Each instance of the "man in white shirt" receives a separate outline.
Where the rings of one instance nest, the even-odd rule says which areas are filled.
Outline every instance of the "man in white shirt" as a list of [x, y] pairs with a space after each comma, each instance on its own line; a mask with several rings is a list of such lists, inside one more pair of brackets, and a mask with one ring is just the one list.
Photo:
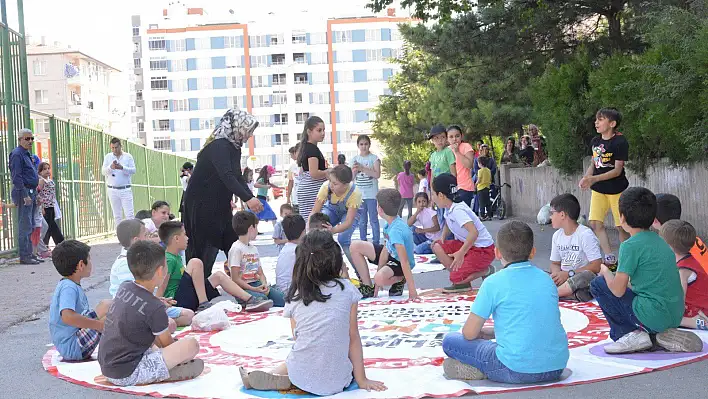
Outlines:
[[[124, 219], [133, 219], [134, 215], [133, 196], [131, 186], [131, 175], [136, 174], [136, 167], [133, 157], [129, 154], [122, 151], [121, 141], [115, 137], [110, 140], [111, 152], [105, 155], [102, 168], [103, 173], [106, 177], [107, 190], [113, 212], [116, 226]], [[125, 218], [121, 217], [124, 213]]]

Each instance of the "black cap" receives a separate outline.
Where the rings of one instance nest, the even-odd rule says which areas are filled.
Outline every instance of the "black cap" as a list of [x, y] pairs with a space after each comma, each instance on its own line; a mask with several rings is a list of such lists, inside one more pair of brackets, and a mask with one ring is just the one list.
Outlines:
[[440, 124], [435, 124], [431, 129], [429, 134], [428, 135], [428, 139], [432, 139], [434, 137], [439, 134], [444, 134], [448, 133], [444, 125]]
[[458, 190], [457, 182], [456, 177], [449, 173], [443, 173], [434, 178], [433, 183], [433, 188], [436, 193], [441, 193], [443, 194], [452, 200], [454, 200]]

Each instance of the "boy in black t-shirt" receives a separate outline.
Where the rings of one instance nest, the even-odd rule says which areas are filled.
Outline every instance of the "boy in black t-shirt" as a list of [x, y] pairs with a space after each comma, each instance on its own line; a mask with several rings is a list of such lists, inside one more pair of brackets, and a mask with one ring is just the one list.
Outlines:
[[608, 211], [612, 211], [613, 219], [619, 233], [620, 243], [630, 237], [621, 227], [619, 213], [619, 196], [630, 185], [625, 175], [624, 164], [628, 159], [629, 145], [625, 137], [616, 131], [622, 119], [621, 113], [615, 108], [603, 108], [596, 113], [595, 128], [601, 137], [594, 137], [591, 142], [592, 152], [592, 163], [579, 183], [581, 189], [592, 189], [589, 219], [591, 227], [598, 238], [604, 254], [604, 264], [613, 271], [617, 266], [617, 258], [612, 252], [608, 237], [604, 225], [604, 221]]
[[167, 275], [165, 251], [159, 244], [149, 241], [137, 241], [127, 251], [127, 263], [136, 281], [125, 281], [119, 287], [104, 323], [104, 332], [100, 342], [98, 359], [103, 375], [113, 384], [119, 386], [143, 385], [163, 381], [177, 381], [194, 378], [200, 375], [204, 367], [202, 359], [193, 359], [199, 351], [199, 343], [193, 338], [184, 338], [175, 343], [168, 329], [168, 317], [165, 310], [165, 305], [153, 293]]

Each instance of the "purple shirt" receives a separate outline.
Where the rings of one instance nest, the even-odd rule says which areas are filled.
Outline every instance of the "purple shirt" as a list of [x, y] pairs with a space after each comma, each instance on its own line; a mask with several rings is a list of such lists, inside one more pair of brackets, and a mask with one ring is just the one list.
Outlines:
[[414, 194], [413, 189], [415, 181], [414, 173], [408, 175], [404, 172], [400, 172], [397, 177], [397, 179], [399, 186], [399, 190], [402, 198], [413, 198]]

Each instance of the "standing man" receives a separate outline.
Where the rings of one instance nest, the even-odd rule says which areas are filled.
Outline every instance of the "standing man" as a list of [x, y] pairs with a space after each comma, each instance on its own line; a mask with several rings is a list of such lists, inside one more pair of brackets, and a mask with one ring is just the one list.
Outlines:
[[[133, 157], [129, 154], [122, 151], [122, 147], [120, 139], [113, 137], [110, 142], [112, 152], [105, 155], [102, 170], [106, 178], [107, 189], [116, 225], [125, 219], [133, 219], [134, 215], [133, 196], [131, 186], [131, 175], [136, 174], [136, 167]], [[126, 217], [122, 218], [121, 210]]]
[[13, 186], [11, 194], [12, 200], [17, 207], [18, 223], [18, 250], [21, 264], [34, 265], [41, 263], [39, 259], [33, 254], [31, 236], [34, 226], [34, 216], [36, 209], [36, 199], [38, 183], [38, 175], [30, 151], [34, 139], [33, 132], [28, 129], [21, 129], [19, 133], [18, 146], [10, 153], [9, 164]]

